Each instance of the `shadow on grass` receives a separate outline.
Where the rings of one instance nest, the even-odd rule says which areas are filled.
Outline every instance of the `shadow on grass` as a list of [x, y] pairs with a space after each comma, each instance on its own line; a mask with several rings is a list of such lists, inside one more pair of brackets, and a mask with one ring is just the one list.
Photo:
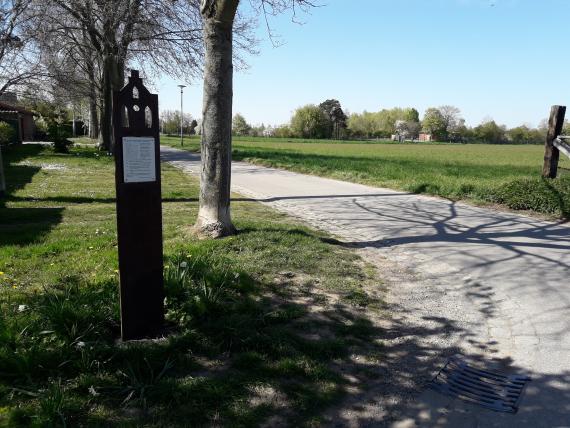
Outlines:
[[[257, 282], [223, 257], [209, 255], [198, 249], [189, 256], [181, 254], [170, 259], [166, 275], [166, 306], [170, 335], [162, 340], [117, 343], [119, 331], [117, 281], [111, 280], [88, 284], [73, 276], [65, 277], [51, 289], [38, 293], [3, 298], [0, 319], [0, 406], [12, 409], [4, 417], [10, 426], [28, 426], [33, 423], [58, 425], [64, 420], [68, 426], [132, 425], [181, 427], [191, 426], [383, 426], [402, 417], [424, 425], [426, 414], [441, 426], [454, 426], [447, 402], [438, 407], [417, 397], [447, 358], [461, 350], [440, 338], [454, 336], [482, 351], [469, 357], [486, 365], [499, 346], [494, 342], [480, 342], [475, 334], [442, 315], [429, 315], [418, 323], [410, 322], [405, 309], [393, 306], [394, 320], [380, 323], [371, 313], [340, 303], [323, 290], [300, 284], [293, 274], [281, 276], [270, 284]], [[520, 426], [536, 426], [537, 416], [550, 427], [568, 419], [570, 373], [550, 375], [531, 373], [533, 380], [527, 392], [530, 407], [522, 406], [519, 416]], [[522, 371], [511, 359], [492, 358], [493, 363], [510, 372]], [[509, 424], [513, 416], [487, 412], [482, 417], [499, 418]], [[492, 299], [484, 316], [492, 318], [496, 313]], [[480, 292], [475, 284], [468, 284], [465, 291]]]
[[[172, 260], [166, 272], [167, 312], [171, 333], [166, 339], [121, 344], [116, 342], [118, 335], [117, 285], [113, 280], [90, 285], [75, 277], [67, 277], [44, 293], [17, 296], [3, 303], [0, 334], [4, 339], [0, 345], [1, 405], [14, 408], [10, 416], [11, 426], [27, 426], [35, 416], [45, 423], [64, 419], [69, 425], [123, 423], [168, 426], [204, 426], [212, 425], [253, 426], [269, 420], [303, 424], [318, 419], [319, 413], [346, 394], [351, 381], [344, 375], [370, 369], [349, 366], [353, 358], [379, 358], [382, 348], [376, 343], [381, 333], [363, 312], [334, 301], [324, 302], [318, 290], [299, 286], [294, 277], [287, 276], [272, 284], [260, 284], [227, 261], [197, 252], [190, 258], [180, 256]], [[62, 396], [59, 405], [53, 408], [54, 386], [59, 381], [58, 394]], [[89, 413], [95, 405], [102, 414]], [[18, 310], [21, 304], [27, 305], [25, 310]]]
[[[116, 198], [101, 198], [89, 197], [67, 196], [39, 197], [40, 198], [33, 197], [7, 196], [5, 200], [13, 202], [50, 202], [68, 204], [89, 204], [98, 203], [107, 204], [116, 202]], [[198, 198], [163, 198], [161, 202], [165, 203], [198, 202]]]
[[5, 170], [7, 189], [5, 197], [0, 198], [0, 245], [25, 245], [35, 242], [40, 239], [56, 225], [60, 223], [62, 218], [63, 208], [7, 208], [5, 203], [19, 198], [13, 196], [14, 192], [25, 187], [41, 169], [39, 167], [26, 165], [14, 165], [29, 157], [36, 156], [44, 149], [38, 145], [26, 145], [24, 146], [11, 146], [5, 153], [5, 162], [9, 163]]
[[8, 208], [0, 206], [0, 245], [27, 245], [38, 241], [50, 231], [55, 226], [61, 222], [64, 208]]
[[15, 191], [20, 189], [32, 181], [33, 176], [40, 171], [40, 167], [25, 165], [14, 165], [29, 157], [37, 156], [43, 149], [40, 145], [31, 146], [13, 145], [6, 147], [2, 147], [3, 160], [4, 164], [4, 169], [6, 184], [6, 191], [4, 196], [0, 198], [0, 209], [4, 206], [6, 201]]

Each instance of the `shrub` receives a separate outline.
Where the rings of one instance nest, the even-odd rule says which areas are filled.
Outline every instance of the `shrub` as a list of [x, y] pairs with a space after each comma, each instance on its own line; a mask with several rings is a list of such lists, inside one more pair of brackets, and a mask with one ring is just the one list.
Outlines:
[[15, 143], [17, 140], [17, 133], [15, 129], [9, 124], [5, 122], [0, 122], [0, 145], [6, 145], [11, 143]]
[[34, 137], [36, 141], [43, 141], [47, 140], [48, 136], [48, 126], [46, 120], [42, 117], [41, 117], [35, 121], [35, 133]]
[[68, 153], [70, 148], [73, 144], [68, 138], [68, 134], [63, 126], [55, 120], [50, 120], [48, 123], [48, 135], [53, 143], [53, 147], [55, 152], [60, 153]]
[[495, 189], [492, 195], [487, 198], [493, 202], [501, 203], [512, 209], [519, 210], [530, 210], [567, 217], [570, 215], [570, 177], [563, 177], [558, 179], [553, 180], [541, 178], [529, 179], [518, 179], [505, 184]]

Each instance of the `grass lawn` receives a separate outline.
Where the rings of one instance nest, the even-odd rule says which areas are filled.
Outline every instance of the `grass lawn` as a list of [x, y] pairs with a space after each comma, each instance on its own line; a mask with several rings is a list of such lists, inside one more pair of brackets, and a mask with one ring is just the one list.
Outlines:
[[[259, 164], [366, 184], [440, 196], [455, 200], [466, 200], [483, 204], [502, 204], [512, 209], [529, 210], [556, 216], [570, 217], [570, 160], [561, 154], [560, 178], [556, 180], [544, 180], [540, 178], [544, 153], [543, 146], [527, 145], [445, 144], [437, 143], [396, 144], [387, 142], [342, 142], [311, 140], [296, 140], [257, 138], [235, 138], [233, 156], [237, 160], [245, 160]], [[199, 138], [186, 139], [186, 149], [198, 150]], [[179, 139], [164, 137], [162, 143], [179, 147]]]
[[0, 201], [0, 426], [255, 426], [263, 423], [318, 427], [323, 410], [341, 401], [347, 390], [347, 379], [337, 367], [349, 367], [355, 356], [372, 362], [382, 358], [381, 342], [369, 314], [381, 315], [381, 284], [369, 266], [330, 239], [252, 201], [233, 202], [234, 220], [240, 232], [237, 236], [215, 241], [196, 241], [183, 232], [197, 216], [197, 181], [170, 166], [163, 166], [163, 205], [167, 320], [170, 333], [166, 339], [119, 344], [118, 285], [113, 160], [89, 147], [74, 147], [69, 154], [56, 154], [46, 147], [21, 145], [4, 151], [8, 196]]

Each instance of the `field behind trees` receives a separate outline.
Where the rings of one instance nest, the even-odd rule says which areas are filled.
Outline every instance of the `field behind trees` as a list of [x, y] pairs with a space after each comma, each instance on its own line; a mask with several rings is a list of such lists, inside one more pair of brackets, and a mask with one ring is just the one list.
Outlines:
[[[560, 178], [556, 180], [542, 180], [541, 175], [544, 147], [536, 145], [446, 144], [434, 143], [394, 144], [387, 142], [341, 142], [321, 140], [305, 140], [244, 137], [233, 139], [233, 158], [259, 164], [371, 185], [439, 196], [457, 200], [468, 200], [475, 203], [504, 205], [512, 209], [529, 210], [556, 216], [568, 217], [570, 213], [570, 161], [562, 155], [560, 166]], [[199, 150], [199, 139], [187, 141], [186, 149]], [[162, 137], [161, 143], [178, 146], [180, 141]]]

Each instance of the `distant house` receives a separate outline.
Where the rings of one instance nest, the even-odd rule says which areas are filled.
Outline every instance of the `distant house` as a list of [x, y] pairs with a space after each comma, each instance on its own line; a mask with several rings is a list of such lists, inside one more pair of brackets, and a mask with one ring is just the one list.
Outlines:
[[35, 130], [34, 113], [19, 106], [2, 101], [0, 101], [0, 121], [4, 121], [13, 125], [18, 133], [18, 138], [20, 142], [25, 141], [34, 140]]
[[418, 141], [423, 142], [430, 142], [434, 141], [433, 138], [432, 134], [424, 133], [420, 133], [418, 139]]

